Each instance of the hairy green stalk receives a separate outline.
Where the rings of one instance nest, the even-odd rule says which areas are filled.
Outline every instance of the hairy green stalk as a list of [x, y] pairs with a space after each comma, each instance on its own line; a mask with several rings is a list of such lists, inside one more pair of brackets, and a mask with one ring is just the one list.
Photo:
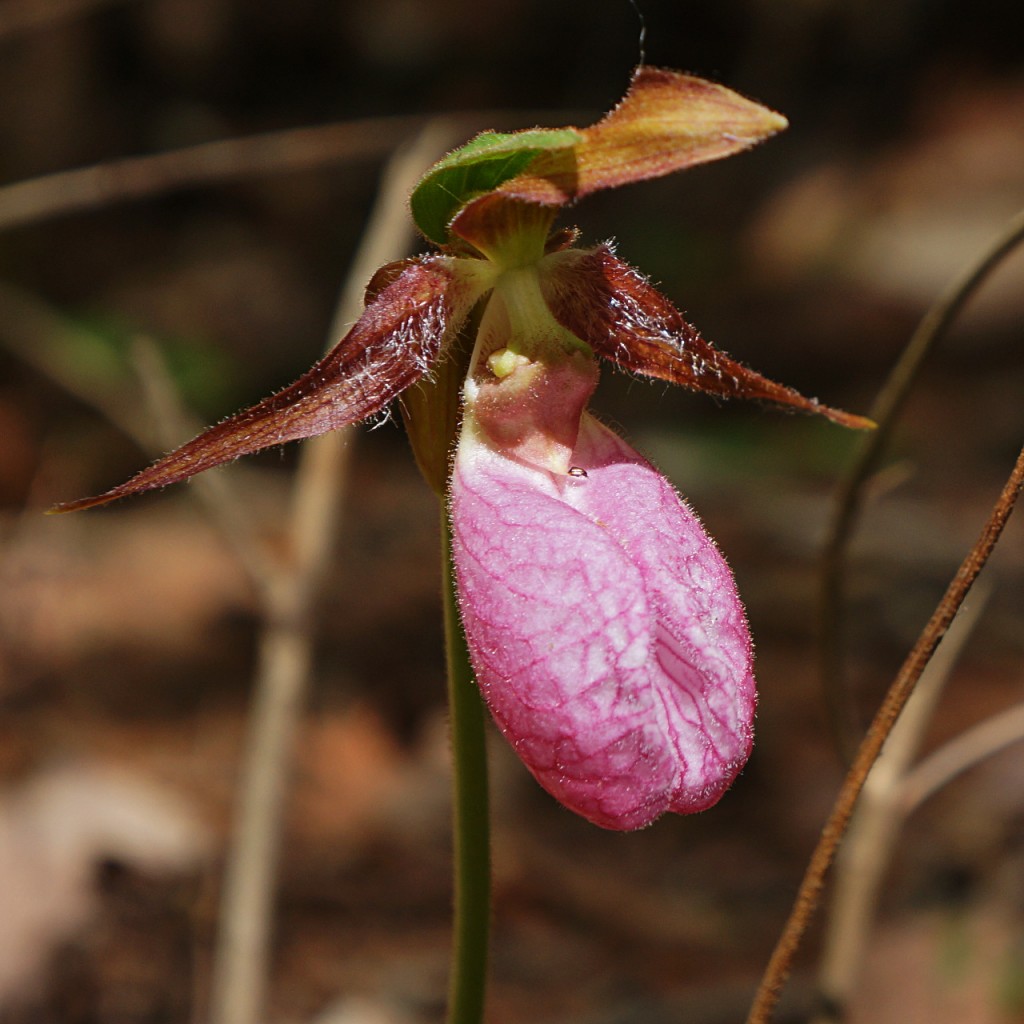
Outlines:
[[485, 718], [483, 703], [475, 683], [459, 617], [451, 552], [451, 531], [446, 512], [442, 506], [442, 534], [444, 611], [447, 664], [450, 731], [453, 760], [453, 829], [454, 893], [453, 956], [450, 980], [447, 1024], [481, 1024], [483, 1019], [490, 920], [490, 846]]

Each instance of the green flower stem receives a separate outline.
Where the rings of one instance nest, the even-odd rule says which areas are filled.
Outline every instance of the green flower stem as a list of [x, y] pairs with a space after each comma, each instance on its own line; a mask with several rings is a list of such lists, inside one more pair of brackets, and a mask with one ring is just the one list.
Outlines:
[[442, 504], [443, 591], [448, 680], [449, 713], [453, 766], [454, 935], [447, 1024], [481, 1024], [483, 1018], [490, 919], [490, 846], [485, 719], [483, 704], [475, 683], [458, 611], [451, 551], [451, 532], [446, 511]]

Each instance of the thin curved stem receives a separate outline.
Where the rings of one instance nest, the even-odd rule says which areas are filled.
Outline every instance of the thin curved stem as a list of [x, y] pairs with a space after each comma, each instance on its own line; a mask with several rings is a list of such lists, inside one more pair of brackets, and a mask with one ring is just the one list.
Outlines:
[[[428, 121], [422, 114], [349, 120], [212, 141], [155, 154], [123, 158], [48, 174], [0, 186], [0, 231], [61, 216], [104, 208], [111, 205], [148, 199], [184, 189], [241, 179], [384, 157], [410, 136], [421, 130]], [[455, 126], [453, 133], [456, 139], [486, 124], [513, 124], [559, 117], [551, 111], [477, 111], [443, 116]]]
[[490, 845], [485, 718], [482, 700], [475, 684], [458, 610], [451, 550], [451, 533], [446, 510], [442, 504], [442, 530], [444, 613], [448, 677], [449, 716], [453, 764], [453, 803], [454, 903], [453, 957], [449, 990], [448, 1024], [482, 1024], [485, 995], [490, 921]]
[[1024, 452], [1023, 448], [976, 544], [968, 554], [889, 689], [862, 742], [813, 853], [792, 909], [761, 982], [748, 1018], [748, 1024], [767, 1024], [778, 1001], [780, 990], [790, 972], [793, 956], [820, 901], [826, 874], [851, 817], [855, 804], [870, 770], [923, 671], [993, 549], [1024, 485]]
[[872, 765], [836, 862], [831, 900], [818, 971], [818, 1012], [810, 1024], [835, 1024], [848, 1018], [848, 1006], [854, 995], [869, 942], [881, 891], [907, 816], [902, 799], [904, 781], [919, 750], [948, 681], [961, 654], [984, 611], [991, 589], [982, 581], [975, 585], [971, 601], [963, 605], [926, 669], [887, 740], [884, 756]]
[[1024, 214], [1023, 210], [1011, 220], [993, 246], [974, 264], [948, 286], [920, 323], [886, 381], [870, 413], [878, 428], [863, 435], [857, 455], [837, 488], [834, 510], [822, 554], [819, 606], [820, 668], [823, 688], [829, 699], [832, 720], [844, 759], [849, 764], [860, 737], [848, 708], [847, 690], [844, 684], [841, 625], [847, 549], [863, 505], [865, 485], [891, 435], [895, 421], [903, 407], [924, 360], [992, 270], [1024, 239]]
[[[352, 448], [352, 431], [335, 431], [305, 442], [294, 486], [288, 528], [288, 559], [261, 595], [265, 619], [252, 706], [249, 716], [237, 800], [236, 819], [226, 860], [217, 943], [214, 960], [209, 1017], [211, 1024], [252, 1024], [263, 1019], [269, 982], [274, 901], [284, 810], [296, 740], [312, 674], [315, 604], [329, 569]], [[443, 128], [427, 127], [411, 146], [393, 155], [382, 178], [378, 198], [341, 294], [327, 344], [332, 345], [343, 324], [355, 318], [361, 305], [365, 282], [380, 263], [407, 249], [413, 242], [401, 199], [441, 148]]]
[[185, 188], [222, 182], [254, 175], [285, 172], [360, 159], [379, 159], [395, 149], [402, 140], [423, 127], [423, 117], [407, 116], [355, 120], [218, 140], [150, 155], [124, 158], [81, 168], [59, 171], [0, 187], [0, 230], [123, 202], [140, 200]]

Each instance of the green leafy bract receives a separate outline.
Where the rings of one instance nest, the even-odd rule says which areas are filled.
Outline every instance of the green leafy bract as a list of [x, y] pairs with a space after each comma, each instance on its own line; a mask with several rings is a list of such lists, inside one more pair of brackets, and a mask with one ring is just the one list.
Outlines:
[[444, 244], [448, 239], [448, 225], [460, 208], [476, 197], [491, 191], [524, 172], [541, 153], [553, 155], [559, 151], [572, 151], [582, 140], [581, 134], [574, 129], [535, 129], [513, 133], [484, 132], [440, 161], [422, 178], [410, 197], [411, 213], [418, 227], [428, 239], [438, 244]]

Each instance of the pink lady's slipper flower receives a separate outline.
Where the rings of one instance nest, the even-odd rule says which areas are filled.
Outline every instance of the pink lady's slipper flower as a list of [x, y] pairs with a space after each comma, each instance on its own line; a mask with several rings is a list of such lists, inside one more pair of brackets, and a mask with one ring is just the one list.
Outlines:
[[[743, 609], [727, 565], [704, 529], [661, 474], [583, 408], [597, 378], [584, 356], [571, 356], [557, 369], [501, 356], [495, 361], [507, 375], [493, 383], [467, 383], [466, 411], [451, 482], [451, 514], [462, 617], [478, 683], [498, 725], [537, 780], [561, 802], [597, 824], [616, 829], [640, 828], [668, 810], [686, 814], [716, 803], [750, 754], [755, 695], [750, 642]], [[508, 424], [532, 408], [513, 444], [508, 444]]]
[[370, 284], [365, 313], [335, 349], [293, 385], [200, 435], [118, 488], [58, 508], [79, 509], [178, 481], [243, 454], [364, 420], [399, 396], [411, 443], [428, 483], [448, 500], [461, 614], [477, 683], [499, 727], [541, 785], [568, 807], [607, 829], [637, 829], [667, 811], [687, 813], [710, 807], [730, 784], [750, 753], [755, 696], [749, 633], [731, 571], [696, 517], [659, 472], [587, 411], [601, 357], [633, 372], [726, 397], [754, 397], [817, 412], [847, 426], [868, 426], [868, 421], [821, 405], [740, 365], [702, 339], [664, 296], [606, 246], [580, 250], [571, 231], [551, 232], [557, 210], [591, 192], [662, 175], [740, 151], [786, 126], [783, 118], [719, 86], [673, 72], [641, 67], [621, 105], [591, 128], [539, 129], [505, 135], [485, 132], [427, 172], [411, 196], [413, 218], [440, 251], [382, 268]]

